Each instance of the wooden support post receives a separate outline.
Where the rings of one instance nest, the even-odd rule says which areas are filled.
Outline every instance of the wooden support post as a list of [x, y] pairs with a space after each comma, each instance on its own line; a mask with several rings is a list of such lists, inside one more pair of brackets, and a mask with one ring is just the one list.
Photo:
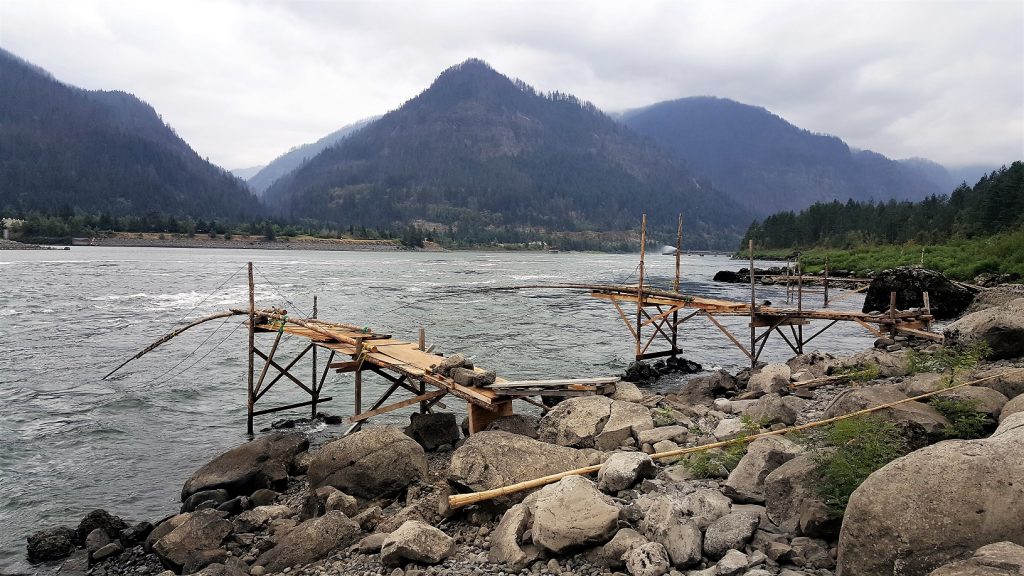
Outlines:
[[421, 351], [425, 350], [425, 328], [421, 326], [418, 329], [418, 345], [417, 349]]
[[828, 281], [829, 269], [828, 256], [825, 257], [824, 272], [824, 298], [823, 307], [827, 309], [829, 302], [829, 286]]
[[791, 259], [787, 257], [786, 262], [786, 301], [787, 304], [791, 303]]
[[252, 262], [248, 262], [249, 314], [248, 339], [248, 371], [247, 380], [248, 384], [247, 421], [247, 432], [250, 436], [254, 434], [253, 423], [254, 414], [253, 414], [255, 398], [254, 379], [254, 356], [255, 312], [253, 267]]
[[896, 307], [897, 295], [896, 291], [891, 291], [890, 296], [889, 317], [891, 321], [890, 328], [890, 337], [894, 338], [897, 334], [896, 327]]
[[[679, 214], [678, 220], [676, 249], [675, 258], [675, 274], [673, 286], [673, 290], [678, 293], [680, 291], [681, 271], [680, 263], [683, 220], [683, 215]], [[676, 309], [672, 315], [672, 339], [671, 343], [672, 351], [672, 357], [675, 358], [679, 350], [678, 345], [678, 310]]]
[[[754, 242], [752, 238], [749, 241], [749, 272], [751, 288], [750, 313], [750, 348], [752, 352], [756, 345], [756, 290], [755, 286], [756, 278], [754, 264]], [[756, 359], [752, 353], [748, 353], [751, 363], [751, 369], [755, 369]]]
[[467, 401], [467, 409], [469, 420], [469, 431], [471, 435], [485, 430], [489, 424], [498, 418], [504, 416], [508, 416], [513, 414], [512, 399], [496, 402], [491, 409], [483, 408]]
[[642, 318], [641, 313], [643, 309], [643, 292], [645, 255], [646, 235], [646, 229], [647, 217], [643, 213], [642, 220], [640, 242], [640, 260], [638, 269], [639, 273], [637, 295], [636, 330], [636, 337], [635, 356], [638, 361], [642, 355], [641, 346], [641, 340]]
[[[318, 375], [317, 366], [317, 348], [315, 345], [312, 350], [312, 388], [313, 392], [311, 406], [311, 418], [315, 418], [317, 414], [317, 403], [319, 399], [319, 395], [320, 389], [317, 385], [317, 379]], [[318, 318], [318, 300], [316, 294], [313, 297], [313, 305], [312, 318]]]
[[[419, 410], [420, 414], [426, 414], [428, 407], [427, 402], [429, 399], [419, 402]], [[424, 381], [420, 379], [419, 384], [419, 395], [423, 397], [426, 393], [426, 385]]]
[[[798, 311], [802, 313], [802, 280], [804, 272], [802, 266], [802, 254], [798, 254], [797, 257], [798, 279], [798, 292], [797, 296], [798, 302]], [[798, 354], [803, 354], [803, 325], [801, 324], [797, 326], [796, 335]]]
[[924, 310], [925, 314], [927, 317], [925, 320], [925, 328], [930, 331], [932, 322], [930, 306], [929, 292], [925, 290], [922, 294]]
[[362, 381], [362, 374], [361, 357], [363, 353], [363, 338], [357, 338], [355, 352], [357, 361], [360, 361], [360, 366], [355, 370], [354, 381], [354, 414], [357, 415], [361, 413]]

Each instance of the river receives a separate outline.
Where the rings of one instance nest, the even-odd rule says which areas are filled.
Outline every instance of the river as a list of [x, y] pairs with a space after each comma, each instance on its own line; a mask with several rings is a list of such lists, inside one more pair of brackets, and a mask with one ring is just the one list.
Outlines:
[[[475, 288], [547, 283], [636, 283], [637, 256], [582, 253], [497, 252], [396, 253], [79, 247], [66, 251], [0, 251], [0, 350], [0, 571], [24, 570], [25, 535], [49, 525], [75, 525], [86, 512], [101, 507], [130, 520], [156, 520], [177, 510], [181, 484], [197, 468], [220, 452], [245, 440], [245, 330], [240, 317], [205, 324], [132, 363], [110, 380], [101, 380], [109, 370], [185, 320], [248, 303], [244, 263], [254, 261], [257, 306], [282, 306], [294, 317], [309, 314], [316, 294], [321, 318], [368, 326], [413, 341], [421, 325], [429, 342], [445, 353], [462, 352], [505, 378], [524, 379], [614, 375], [623, 372], [634, 349], [631, 336], [611, 304], [583, 293], [548, 289], [507, 292], [473, 292]], [[681, 336], [686, 357], [706, 366], [735, 370], [747, 364], [745, 357], [705, 319], [688, 322]], [[722, 298], [749, 299], [749, 287], [710, 282], [715, 271], [743, 265], [720, 256], [683, 257], [683, 292]], [[862, 328], [839, 324], [815, 340], [813, 348], [839, 355], [867, 348], [872, 340]], [[324, 392], [336, 399], [321, 408], [331, 414], [350, 415], [352, 403], [343, 391], [351, 373], [329, 379]], [[670, 287], [674, 258], [651, 254], [647, 260], [648, 284]], [[302, 392], [282, 381], [267, 398], [282, 404], [304, 400]], [[783, 341], [773, 337], [761, 359], [773, 361], [791, 356]], [[758, 300], [785, 301], [783, 287], [758, 287]], [[375, 419], [374, 423], [406, 423], [411, 408]], [[382, 381], [368, 376], [364, 404], [378, 396]], [[725, 324], [746, 335], [746, 318], [725, 318]], [[318, 427], [307, 431], [322, 438], [340, 432], [342, 427]], [[838, 307], [858, 309], [863, 297], [854, 296]], [[820, 305], [820, 295], [806, 295], [805, 307]], [[661, 379], [660, 388], [678, 387], [679, 380]], [[301, 342], [285, 341], [284, 353], [294, 352]], [[269, 426], [271, 417], [258, 418], [257, 427]], [[448, 401], [449, 408], [460, 410], [458, 401]]]

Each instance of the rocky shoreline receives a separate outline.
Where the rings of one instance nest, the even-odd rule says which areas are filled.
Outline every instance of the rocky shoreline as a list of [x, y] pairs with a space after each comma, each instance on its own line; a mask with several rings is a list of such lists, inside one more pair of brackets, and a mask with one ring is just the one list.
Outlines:
[[[373, 427], [312, 449], [302, 434], [277, 432], [261, 435], [205, 464], [184, 484], [180, 513], [131, 525], [104, 511], [94, 511], [75, 528], [48, 528], [28, 537], [28, 559], [59, 574], [101, 576], [200, 574], [204, 576], [331, 575], [576, 575], [711, 576], [1008, 575], [1024, 573], [1024, 455], [1019, 448], [1024, 439], [1024, 297], [973, 312], [947, 327], [948, 348], [911, 339], [879, 340], [874, 348], [843, 359], [816, 352], [733, 374], [723, 371], [695, 375], [672, 394], [652, 394], [629, 382], [621, 383], [613, 396], [568, 398], [541, 416], [517, 415], [500, 418], [485, 431], [467, 438], [452, 414], [413, 415], [408, 428]], [[948, 387], [952, 375], [937, 368], [958, 347], [983, 340], [991, 351], [988, 360], [953, 370], [958, 382], [986, 379], [948, 393], [970, 407], [979, 432], [969, 440], [952, 440], [962, 421], [933, 402], [908, 401], [886, 409], [872, 426], [894, 430], [909, 451], [870, 475], [839, 512], [824, 490], [823, 457], [844, 447], [817, 448], [811, 436], [771, 436], [755, 440], [738, 451], [726, 447], [673, 459], [652, 459], [650, 455], [820, 420]], [[453, 510], [448, 503], [450, 494], [487, 490], [590, 465], [602, 465], [596, 477], [570, 476], [544, 487]]]

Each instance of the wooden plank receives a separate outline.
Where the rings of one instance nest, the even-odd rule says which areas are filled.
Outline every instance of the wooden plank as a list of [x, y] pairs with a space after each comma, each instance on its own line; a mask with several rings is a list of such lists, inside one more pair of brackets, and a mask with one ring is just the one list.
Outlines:
[[486, 429], [488, 425], [499, 417], [513, 415], [513, 408], [511, 399], [499, 401], [492, 409], [483, 408], [472, 403], [467, 404], [467, 409], [469, 421], [469, 429], [470, 435], [477, 433]]
[[944, 342], [944, 335], [906, 327], [897, 325], [896, 330], [901, 333], [906, 334], [920, 338], [931, 340], [938, 342]]
[[355, 360], [349, 361], [333, 362], [328, 365], [328, 369], [333, 369], [340, 373], [352, 372], [358, 369], [362, 362]]
[[854, 320], [863, 327], [871, 332], [879, 338], [883, 337], [883, 334], [878, 330], [862, 320], [858, 319]]
[[400, 401], [393, 404], [351, 416], [348, 420], [351, 423], [363, 421], [374, 416], [400, 409], [417, 403], [427, 401], [446, 394], [447, 390], [436, 390]]
[[594, 378], [564, 379], [537, 380], [527, 381], [508, 381], [498, 384], [492, 385], [488, 388], [495, 389], [518, 388], [523, 387], [535, 387], [539, 388], [578, 385], [590, 385], [594, 386], [604, 384], [616, 383], [620, 381], [621, 377], [598, 377]]

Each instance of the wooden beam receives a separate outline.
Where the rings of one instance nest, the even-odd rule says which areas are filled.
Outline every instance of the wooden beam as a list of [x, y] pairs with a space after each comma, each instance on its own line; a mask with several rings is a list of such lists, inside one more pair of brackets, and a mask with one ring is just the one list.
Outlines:
[[725, 335], [750, 359], [752, 363], [755, 361], [753, 355], [721, 324], [716, 320], [712, 314], [705, 312], [705, 316]]
[[351, 416], [348, 421], [352, 423], [363, 421], [374, 416], [400, 409], [420, 402], [424, 402], [444, 395], [448, 393], [446, 390], [436, 390], [400, 401], [393, 404]]
[[492, 409], [483, 408], [472, 403], [467, 403], [467, 409], [469, 420], [469, 430], [471, 435], [484, 430], [492, 422], [498, 418], [514, 414], [513, 413], [512, 399], [507, 399], [495, 404]]

